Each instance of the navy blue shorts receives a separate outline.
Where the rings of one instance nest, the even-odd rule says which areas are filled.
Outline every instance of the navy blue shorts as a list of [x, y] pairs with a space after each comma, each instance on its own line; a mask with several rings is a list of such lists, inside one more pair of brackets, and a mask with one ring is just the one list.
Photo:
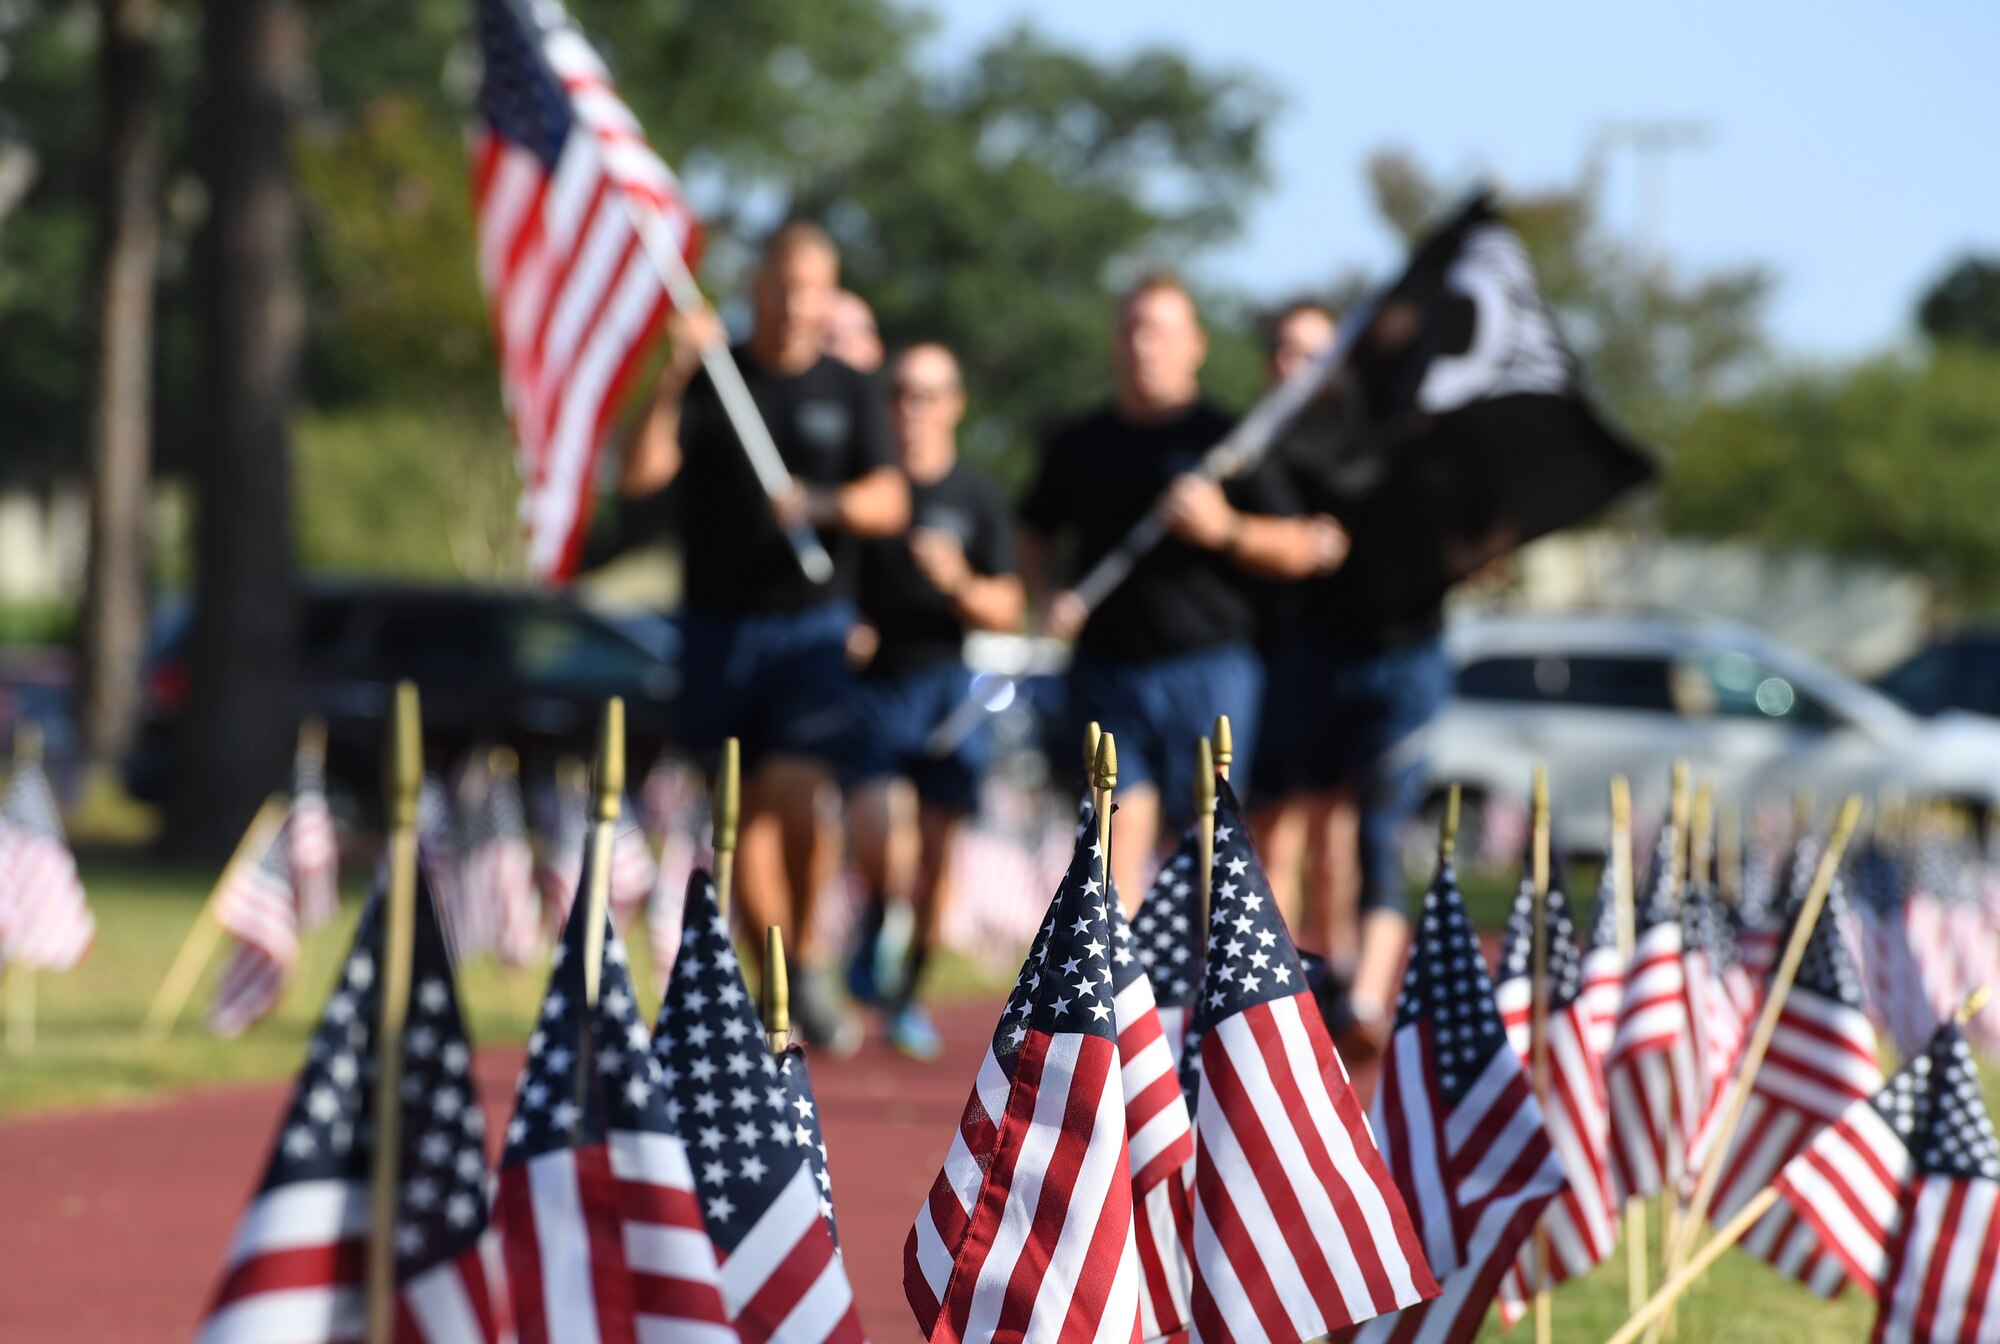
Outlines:
[[1422, 804], [1429, 764], [1414, 735], [1434, 718], [1450, 694], [1453, 675], [1441, 641], [1432, 639], [1371, 655], [1335, 655], [1300, 640], [1286, 645], [1274, 658], [1266, 710], [1274, 730], [1258, 763], [1265, 797], [1328, 792], [1342, 787], [1353, 790], [1359, 810], [1363, 910], [1404, 906], [1407, 901], [1399, 841], [1404, 827]]
[[834, 602], [798, 611], [730, 616], [688, 612], [683, 623], [681, 718], [686, 747], [701, 759], [714, 756], [727, 736], [739, 737], [745, 771], [774, 754], [816, 758], [838, 771], [852, 749], [854, 679], [846, 659], [846, 637], [856, 618], [850, 603]]
[[969, 694], [973, 673], [962, 664], [954, 661], [932, 664], [889, 677], [860, 677], [856, 684], [854, 745], [847, 776], [853, 784], [899, 776], [911, 780], [922, 803], [959, 812], [971, 812], [976, 802], [978, 784], [988, 762], [985, 724], [964, 738], [950, 755], [939, 760], [929, 755], [925, 745], [931, 733]]
[[1116, 736], [1119, 787], [1148, 783], [1159, 790], [1164, 821], [1176, 831], [1192, 816], [1196, 739], [1210, 732], [1217, 714], [1229, 715], [1235, 756], [1230, 777], [1239, 792], [1245, 787], [1256, 747], [1264, 685], [1263, 663], [1253, 648], [1240, 642], [1158, 659], [1127, 663], [1077, 656], [1068, 677], [1068, 735], [1072, 761], [1080, 762], [1086, 725], [1094, 719]]

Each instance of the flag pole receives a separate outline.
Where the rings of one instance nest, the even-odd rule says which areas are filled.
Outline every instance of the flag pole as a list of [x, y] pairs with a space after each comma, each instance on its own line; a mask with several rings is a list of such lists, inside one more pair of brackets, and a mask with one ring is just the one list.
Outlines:
[[[1684, 757], [1672, 764], [1669, 815], [1672, 843], [1668, 854], [1667, 897], [1678, 904], [1686, 877], [1684, 846], [1688, 828], [1690, 804], [1690, 765]], [[1683, 1258], [1681, 1251], [1681, 1210], [1679, 1184], [1673, 1170], [1685, 1162], [1687, 1152], [1682, 1148], [1679, 1163], [1669, 1160], [1660, 1195], [1662, 1275], [1668, 1278], [1678, 1269]], [[1671, 1151], [1674, 1139], [1670, 1131], [1668, 1142]], [[1684, 1137], [1690, 1144], [1695, 1136], [1689, 1135]]]
[[1096, 746], [1094, 764], [1094, 803], [1099, 831], [1099, 840], [1106, 877], [1107, 894], [1112, 887], [1111, 872], [1112, 842], [1110, 816], [1117, 775], [1117, 760], [1114, 735], [1107, 731], [1100, 733]]
[[782, 931], [777, 925], [767, 926], [763, 974], [761, 986], [768, 1047], [774, 1056], [782, 1056], [789, 1046], [789, 985]]
[[396, 688], [385, 783], [390, 824], [387, 891], [385, 897], [380, 1006], [375, 1046], [370, 1218], [366, 1275], [368, 1344], [391, 1344], [395, 1332], [396, 1306], [394, 1242], [399, 1182], [401, 1095], [405, 1027], [412, 970], [418, 855], [416, 828], [422, 769], [422, 745], [418, 695], [414, 682], [402, 681]]
[[[1621, 773], [1610, 780], [1612, 824], [1611, 849], [1607, 861], [1613, 863], [1613, 890], [1617, 947], [1621, 962], [1621, 974], [1629, 974], [1636, 941], [1634, 898], [1631, 799], [1629, 780]], [[1644, 1197], [1632, 1196], [1627, 1198], [1625, 1212], [1629, 1311], [1637, 1312], [1648, 1298], [1647, 1221]]]
[[[593, 816], [589, 836], [588, 891], [579, 894], [587, 902], [584, 935], [585, 963], [583, 969], [586, 1006], [596, 1007], [600, 985], [612, 847], [625, 785], [625, 722], [623, 698], [614, 695], [605, 701], [593, 765], [594, 785]], [[579, 1080], [587, 1072], [578, 1070]]]
[[1216, 772], [1221, 780], [1226, 781], [1230, 778], [1230, 769], [1234, 755], [1232, 730], [1227, 714], [1218, 714], [1215, 720], [1212, 732], [1212, 748]]
[[[699, 355], [728, 420], [766, 496], [774, 501], [791, 488], [793, 480], [725, 341], [703, 342]], [[616, 192], [624, 203], [639, 238], [676, 311], [693, 312], [709, 307], [688, 267], [680, 246], [660, 233], [666, 227], [659, 215], [640, 211], [624, 190]], [[811, 526], [802, 522], [785, 530], [800, 571], [814, 584], [825, 585], [833, 579], [833, 562]]]
[[[1533, 768], [1531, 953], [1532, 961], [1532, 1006], [1530, 1028], [1531, 1075], [1537, 1107], [1546, 1115], [1548, 1083], [1548, 1016], [1549, 1012], [1547, 910], [1550, 882], [1550, 822], [1547, 771], [1539, 763]], [[1535, 1344], [1552, 1344], [1552, 1295], [1549, 1284], [1547, 1232], [1538, 1216], [1532, 1236], [1532, 1271]]]
[[153, 1043], [164, 1040], [173, 1029], [223, 933], [217, 910], [218, 899], [236, 868], [270, 840], [288, 805], [283, 794], [273, 794], [266, 799], [244, 832], [186, 935], [142, 1022], [142, 1036]]
[[1197, 847], [1200, 870], [1196, 883], [1200, 896], [1198, 931], [1201, 948], [1206, 951], [1215, 852], [1214, 829], [1217, 803], [1216, 770], [1210, 738], [1202, 736], [1196, 739], [1196, 777], [1194, 782]]
[[740, 744], [738, 738], [730, 737], [724, 741], [712, 798], [712, 824], [714, 844], [714, 876], [719, 911], [726, 919], [730, 904], [740, 818]]
[[1672, 1274], [1653, 1297], [1641, 1305], [1606, 1344], [1633, 1344], [1649, 1326], [1671, 1308], [1677, 1298], [1702, 1275], [1711, 1264], [1746, 1234], [1754, 1224], [1768, 1212], [1780, 1197], [1775, 1186], [1766, 1186], [1747, 1203], [1730, 1222], [1696, 1252], [1687, 1264]]
[[1829, 894], [1845, 849], [1860, 818], [1861, 799], [1850, 795], [1840, 811], [1766, 997], [1756, 1030], [1736, 1069], [1729, 1100], [1709, 1151], [1682, 1234], [1681, 1255], [1691, 1250], [1712, 1201], [1733, 1134], [1739, 1123], [1754, 1079], [1771, 1042], [1784, 1001], [1791, 988], [1809, 940]]
[[[0, 965], [0, 973], [5, 975], [7, 996], [5, 1044], [10, 1054], [28, 1054], [35, 1044], [38, 977], [36, 967], [26, 964]], [[43, 756], [43, 740], [39, 722], [31, 718], [22, 718], [14, 727], [12, 754], [12, 764], [16, 769], [23, 761], [40, 766]]]

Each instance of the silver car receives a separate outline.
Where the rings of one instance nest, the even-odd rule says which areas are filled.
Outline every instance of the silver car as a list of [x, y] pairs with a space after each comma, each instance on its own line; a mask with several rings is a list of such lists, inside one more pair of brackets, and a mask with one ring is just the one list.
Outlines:
[[1819, 661], [1730, 623], [1663, 616], [1577, 614], [1545, 617], [1481, 617], [1453, 626], [1445, 639], [1456, 670], [1456, 695], [1425, 733], [1437, 787], [1458, 780], [1474, 801], [1504, 798], [1525, 805], [1533, 763], [1548, 768], [1552, 806], [1567, 849], [1600, 850], [1609, 827], [1608, 779], [1621, 771], [1632, 781], [1637, 808], [1663, 807], [1673, 760], [1686, 757], [1698, 775], [1714, 780], [1719, 798], [1746, 804], [1809, 789], [1824, 805], [1850, 793], [1950, 799], [1983, 807], [2000, 802], [2000, 721], [1958, 714], [1921, 719], [1879, 692]]

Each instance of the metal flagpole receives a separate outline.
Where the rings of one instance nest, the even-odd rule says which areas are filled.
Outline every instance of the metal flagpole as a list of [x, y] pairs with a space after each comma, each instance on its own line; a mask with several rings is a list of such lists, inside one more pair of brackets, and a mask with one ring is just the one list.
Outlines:
[[711, 799], [714, 858], [714, 876], [719, 911], [726, 919], [729, 909], [740, 818], [740, 744], [737, 738], [731, 737], [724, 740], [718, 773]]
[[767, 926], [764, 964], [761, 988], [768, 1048], [774, 1056], [783, 1056], [788, 1047], [790, 1031], [788, 974], [781, 929], [775, 925]]

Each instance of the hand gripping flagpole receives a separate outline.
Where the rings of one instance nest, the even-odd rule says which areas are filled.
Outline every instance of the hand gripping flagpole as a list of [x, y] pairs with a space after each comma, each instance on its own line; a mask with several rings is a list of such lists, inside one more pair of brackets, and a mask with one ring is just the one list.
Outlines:
[[[766, 496], [775, 501], [791, 488], [792, 478], [725, 342], [703, 342], [700, 357], [739, 442]], [[693, 277], [679, 245], [667, 235], [663, 217], [640, 209], [622, 189], [620, 194], [644, 248], [677, 311], [695, 312], [708, 306]], [[833, 577], [833, 562], [811, 526], [801, 522], [785, 530], [801, 572], [814, 584], [827, 584]]]
[[[1549, 1065], [1548, 1019], [1550, 1010], [1547, 911], [1550, 883], [1550, 811], [1546, 768], [1539, 764], [1534, 767], [1532, 796], [1531, 913], [1532, 943], [1530, 1049], [1531, 1075], [1536, 1102], [1546, 1124]], [[1531, 1261], [1535, 1344], [1552, 1344], [1552, 1298], [1548, 1270], [1548, 1241], [1546, 1228], [1538, 1216], [1533, 1232]]]
[[724, 740], [711, 802], [714, 857], [714, 877], [719, 912], [726, 918], [729, 910], [740, 819], [740, 744], [738, 738], [731, 737]]
[[412, 681], [398, 683], [390, 727], [390, 749], [385, 780], [390, 830], [381, 976], [381, 1004], [378, 1016], [373, 1094], [373, 1137], [369, 1234], [366, 1280], [368, 1344], [392, 1344], [396, 1315], [394, 1232], [398, 1205], [402, 1070], [413, 953], [418, 854], [416, 829], [422, 770], [422, 745], [418, 693]]

